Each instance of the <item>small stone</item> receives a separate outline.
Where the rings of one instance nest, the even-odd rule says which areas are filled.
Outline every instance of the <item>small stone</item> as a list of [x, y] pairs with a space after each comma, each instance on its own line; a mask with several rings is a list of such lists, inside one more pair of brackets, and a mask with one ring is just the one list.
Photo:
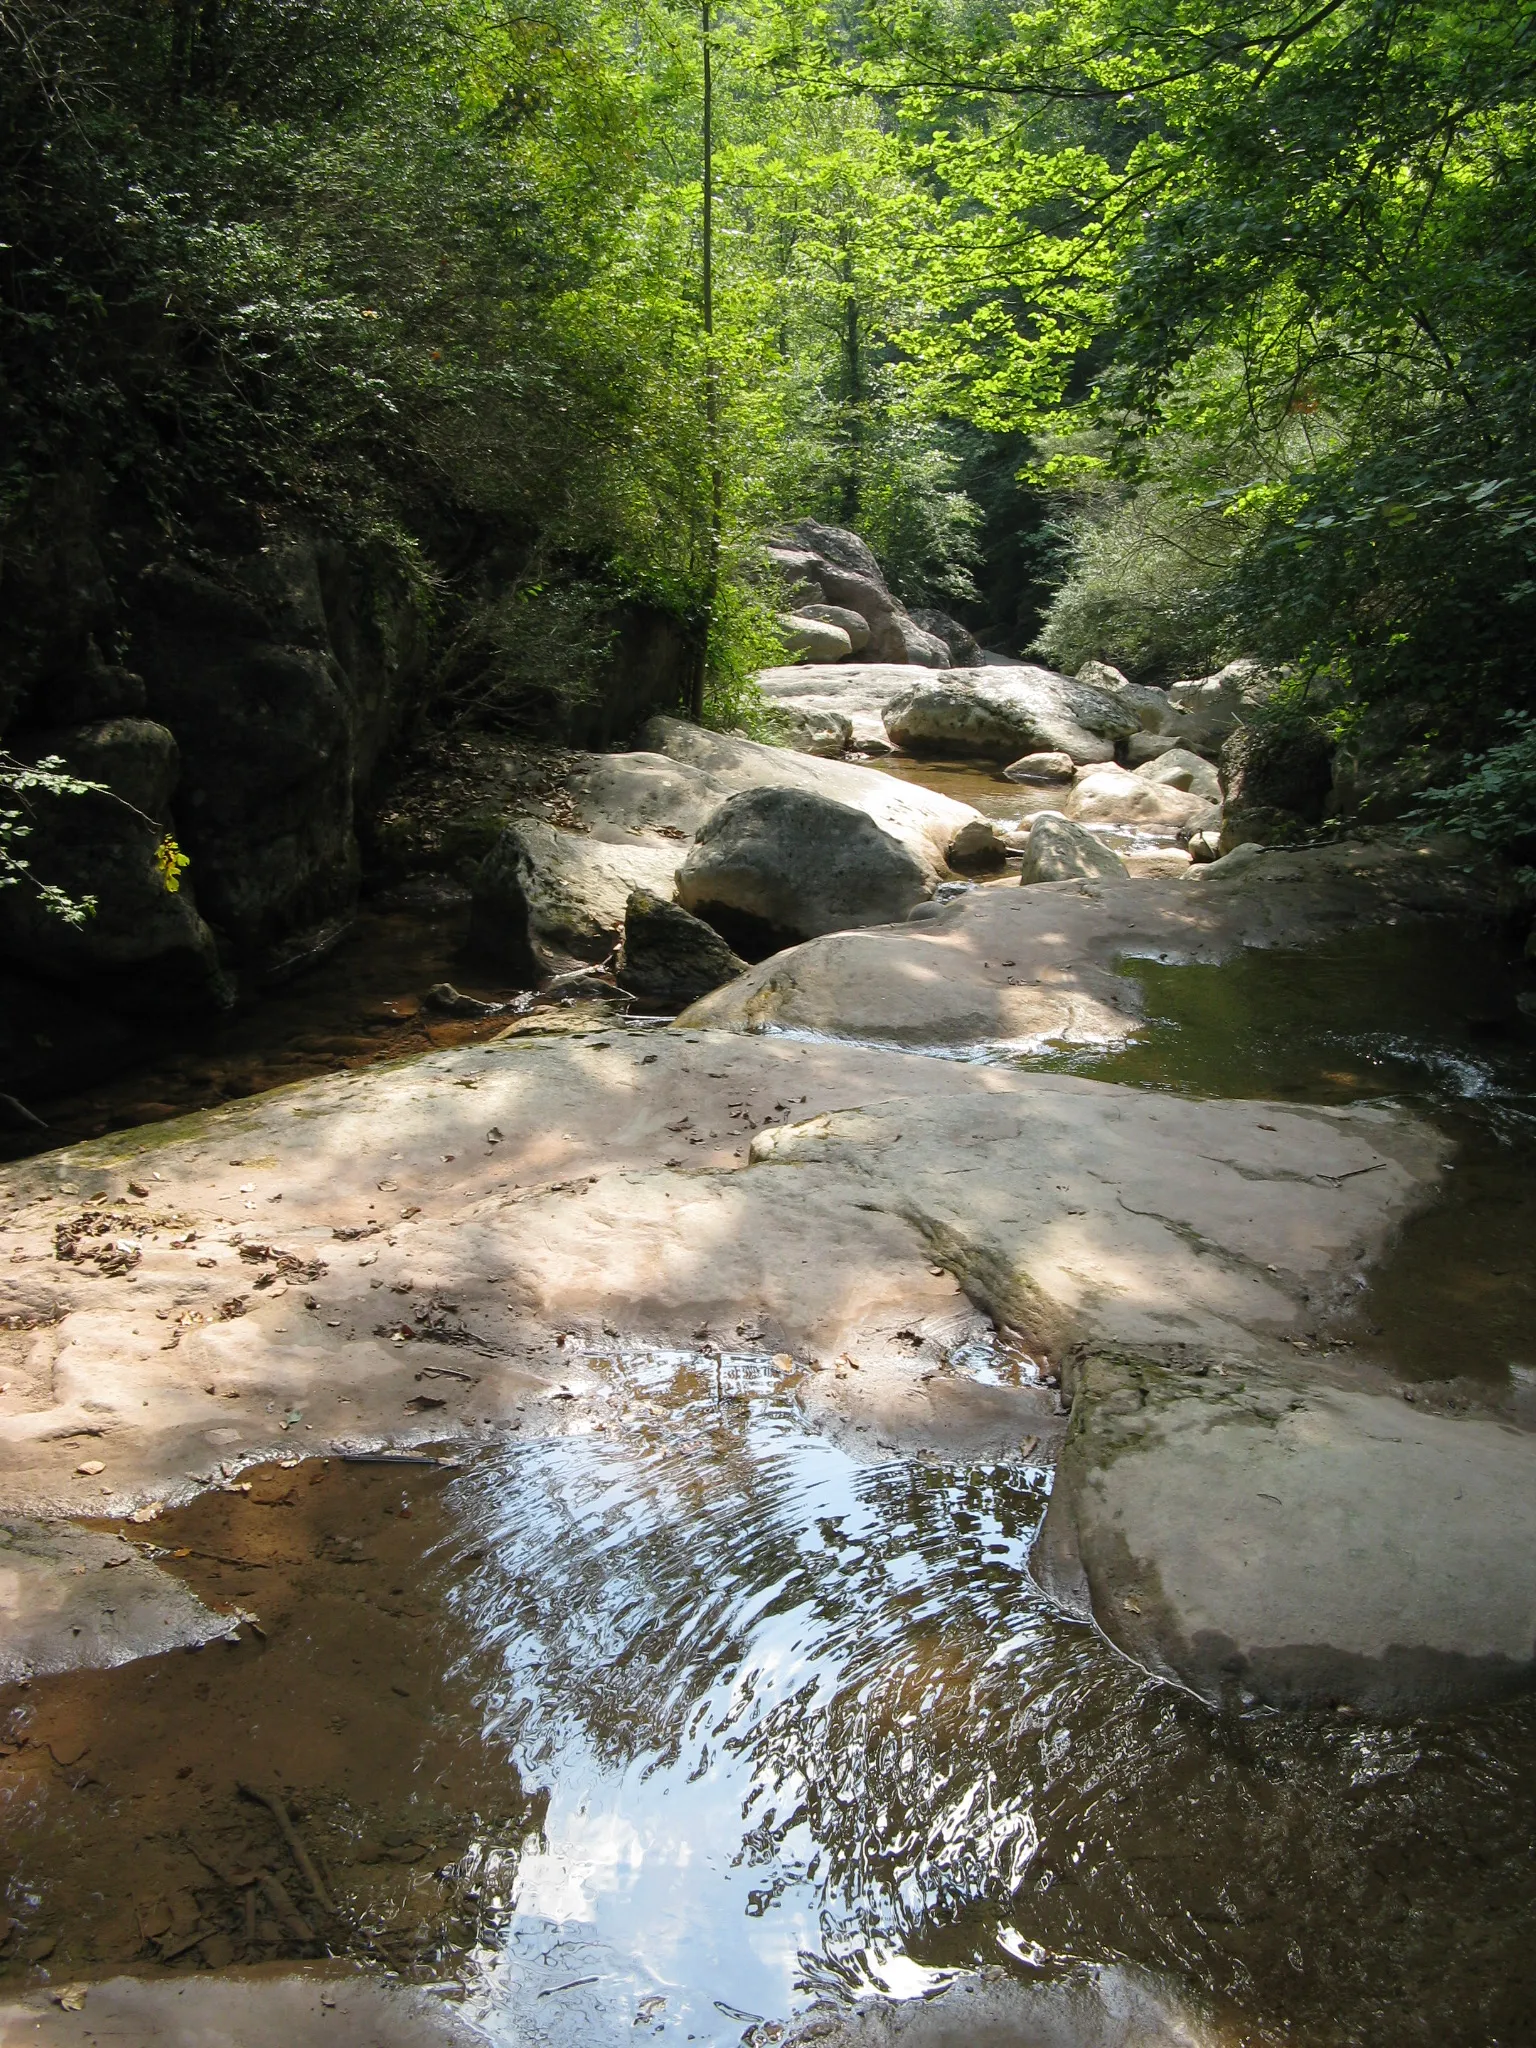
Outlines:
[[1071, 783], [1077, 770], [1070, 755], [1062, 751], [1052, 750], [1028, 754], [1009, 764], [1003, 771], [1005, 779], [1018, 783], [1046, 785]]
[[83, 1476], [96, 1476], [105, 1470], [104, 1461], [92, 1459], [82, 1462], [75, 1468], [77, 1473]]

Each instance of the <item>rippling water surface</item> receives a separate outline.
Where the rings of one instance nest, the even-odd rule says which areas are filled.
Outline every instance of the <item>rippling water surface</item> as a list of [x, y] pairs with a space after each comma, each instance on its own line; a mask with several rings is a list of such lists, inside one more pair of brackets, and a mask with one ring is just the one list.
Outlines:
[[1128, 1961], [1182, 1985], [1226, 2041], [1487, 2043], [1528, 2039], [1536, 1719], [1515, 1708], [1430, 1727], [1366, 1728], [1334, 1716], [1225, 1722], [1128, 1665], [1094, 1630], [1056, 1616], [1033, 1588], [1024, 1561], [1045, 1502], [1044, 1475], [1025, 1467], [860, 1462], [804, 1429], [787, 1397], [740, 1373], [718, 1388], [707, 1364], [675, 1363], [616, 1395], [604, 1433], [529, 1445], [478, 1464], [455, 1487], [465, 1532], [446, 1564], [451, 1602], [477, 1645], [481, 1714], [549, 1804], [505, 1886], [504, 1912], [480, 1953], [482, 2010], [506, 2043], [617, 2042], [640, 2018], [676, 2040], [765, 2043], [815, 2000], [929, 1990], [955, 1971], [999, 1963], [1027, 1979], [1072, 1961]]

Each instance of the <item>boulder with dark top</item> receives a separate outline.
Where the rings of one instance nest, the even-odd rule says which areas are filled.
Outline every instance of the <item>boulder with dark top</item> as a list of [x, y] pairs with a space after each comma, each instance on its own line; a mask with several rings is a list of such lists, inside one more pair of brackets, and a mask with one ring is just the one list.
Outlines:
[[1323, 819], [1332, 783], [1332, 743], [1318, 727], [1298, 721], [1240, 725], [1226, 741], [1221, 751], [1220, 778], [1224, 798], [1221, 849], [1224, 854], [1247, 842], [1269, 845], [1297, 844], [1311, 837]]
[[469, 942], [473, 952], [525, 986], [576, 960], [603, 961], [615, 950], [623, 930], [628, 900], [635, 888], [670, 896], [681, 847], [640, 843], [616, 844], [557, 828], [538, 818], [521, 817], [507, 827], [477, 873], [474, 884]]
[[[671, 791], [674, 824], [693, 838], [728, 794], [767, 786], [786, 787], [815, 793], [864, 811], [879, 829], [907, 847], [935, 885], [941, 878], [957, 833], [980, 816], [973, 808], [935, 791], [850, 762], [821, 759], [659, 716], [648, 723], [640, 737], [654, 754], [610, 758], [620, 775], [603, 771], [589, 783], [583, 812], [594, 820], [604, 811], [611, 817], [622, 786], [633, 792], [624, 800], [631, 805], [644, 786], [654, 786], [657, 800], [643, 811], [654, 829], [664, 821], [667, 796], [665, 770], [670, 769], [677, 786]], [[635, 767], [623, 773], [626, 761]]]
[[1127, 879], [1129, 872], [1124, 862], [1081, 825], [1051, 812], [1038, 814], [1032, 824], [1025, 851], [1021, 884], [1088, 878]]
[[1031, 752], [1064, 752], [1077, 766], [1113, 760], [1114, 742], [1136, 730], [1136, 718], [1110, 696], [1071, 679], [1029, 664], [1009, 670], [974, 668], [912, 683], [885, 706], [884, 725], [892, 743], [912, 753], [1011, 760]]
[[953, 665], [959, 669], [981, 665], [982, 650], [971, 631], [962, 623], [943, 611], [925, 607], [912, 607], [910, 615], [922, 630], [941, 641], [948, 648]]
[[745, 790], [727, 800], [706, 822], [677, 876], [677, 896], [684, 907], [714, 925], [739, 951], [755, 958], [827, 932], [897, 921], [934, 892], [934, 873], [906, 846], [879, 828], [867, 813], [809, 790], [761, 787]]
[[659, 1011], [675, 1012], [744, 972], [746, 964], [711, 926], [676, 904], [645, 890], [634, 890], [627, 902], [622, 948], [616, 976], [621, 987]]

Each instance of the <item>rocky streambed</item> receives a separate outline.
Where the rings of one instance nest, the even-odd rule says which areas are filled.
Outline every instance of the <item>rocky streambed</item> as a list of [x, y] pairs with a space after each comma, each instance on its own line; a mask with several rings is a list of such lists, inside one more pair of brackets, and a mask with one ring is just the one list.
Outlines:
[[[592, 759], [566, 818], [514, 824], [474, 897], [482, 938], [571, 981], [533, 1012], [456, 1020], [441, 1041], [12, 1165], [3, 1179], [6, 1934], [7, 2024], [34, 2039], [333, 2039], [344, 2023], [377, 2039], [1057, 2042], [1515, 2042], [1528, 2014], [1536, 1472], [1527, 1323], [1532, 1058], [1485, 878], [1458, 855], [1386, 843], [1277, 852], [1200, 873], [1018, 884], [1006, 837], [965, 804], [863, 769], [661, 730], [645, 753]], [[915, 876], [907, 916], [802, 934], [667, 1021], [622, 995], [636, 891], [664, 903], [719, 809], [762, 787], [788, 788], [871, 819]], [[732, 867], [737, 940], [781, 938], [783, 866], [758, 812]]]

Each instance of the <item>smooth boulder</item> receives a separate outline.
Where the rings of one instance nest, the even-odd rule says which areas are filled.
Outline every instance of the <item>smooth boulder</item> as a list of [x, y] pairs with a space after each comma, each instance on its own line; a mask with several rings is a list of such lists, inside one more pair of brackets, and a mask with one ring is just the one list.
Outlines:
[[837, 662], [853, 653], [852, 637], [840, 626], [805, 614], [779, 614], [775, 622], [788, 650], [803, 659], [816, 662]]
[[1071, 756], [1062, 751], [1047, 751], [1029, 754], [1007, 765], [1003, 771], [1004, 778], [1012, 782], [1036, 785], [1059, 785], [1072, 783], [1076, 772]]
[[1113, 759], [1114, 743], [1136, 730], [1136, 720], [1113, 697], [1042, 668], [1022, 666], [1007, 671], [988, 668], [961, 670], [910, 685], [886, 705], [883, 724], [893, 744], [912, 753], [1011, 760], [1030, 752], [1064, 751], [1077, 766]]
[[1129, 872], [1124, 862], [1081, 825], [1050, 811], [1035, 817], [1025, 849], [1021, 879], [1022, 884], [1097, 877], [1125, 880]]
[[728, 799], [706, 823], [678, 874], [677, 895], [684, 908], [706, 919], [739, 947], [756, 957], [823, 933], [896, 921], [934, 893], [934, 877], [906, 846], [880, 829], [863, 811], [810, 791], [781, 788], [748, 789]]
[[1214, 764], [1189, 750], [1173, 745], [1139, 765], [1135, 772], [1147, 782], [1193, 793], [1212, 803], [1220, 803], [1222, 794], [1219, 776]]
[[645, 890], [635, 890], [627, 901], [622, 948], [615, 976], [621, 987], [660, 1010], [675, 1011], [733, 979], [747, 966], [713, 928], [677, 904]]
[[852, 653], [856, 655], [865, 651], [869, 646], [871, 634], [868, 620], [860, 613], [848, 607], [811, 602], [801, 605], [798, 616], [838, 627], [848, 635]]
[[596, 962], [607, 958], [618, 945], [631, 892], [640, 887], [662, 896], [671, 896], [680, 848], [609, 842], [549, 825], [543, 819], [519, 818], [505, 829], [475, 876], [469, 941], [471, 950], [528, 986], [573, 960]]
[[[688, 820], [677, 818], [691, 838], [700, 829], [706, 816], [733, 792], [759, 787], [791, 787], [814, 792], [864, 811], [881, 830], [904, 844], [937, 880], [941, 879], [958, 832], [981, 817], [972, 807], [947, 796], [852, 763], [817, 758], [732, 735], [714, 733], [677, 719], [657, 716], [647, 723], [641, 739], [656, 752], [644, 758], [653, 762], [662, 755], [686, 773], [690, 792]], [[706, 788], [714, 793], [714, 799], [700, 815], [693, 812], [693, 799]], [[611, 757], [620, 763], [637, 757]]]
[[1216, 818], [1216, 807], [1209, 799], [1144, 777], [1109, 763], [1080, 774], [1064, 804], [1068, 817], [1087, 823], [1134, 825], [1170, 829], [1202, 829]]

